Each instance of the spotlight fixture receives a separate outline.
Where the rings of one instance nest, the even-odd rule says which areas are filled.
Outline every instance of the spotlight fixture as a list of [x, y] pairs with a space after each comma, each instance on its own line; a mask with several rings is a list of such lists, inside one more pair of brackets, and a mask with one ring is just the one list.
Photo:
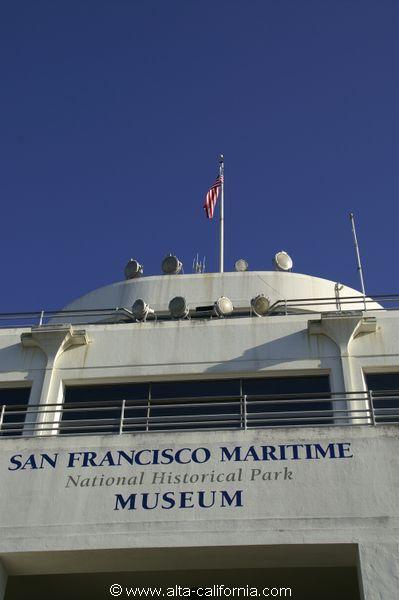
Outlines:
[[214, 304], [214, 312], [215, 312], [217, 316], [222, 317], [230, 315], [233, 311], [234, 309], [232, 301], [227, 297], [223, 296], [222, 295]]
[[247, 261], [244, 259], [240, 259], [235, 262], [235, 271], [239, 272], [243, 272], [248, 271], [249, 266]]
[[270, 304], [270, 299], [263, 294], [260, 294], [255, 297], [251, 299], [251, 307], [254, 313], [258, 316], [265, 316], [269, 310]]
[[163, 259], [162, 264], [162, 270], [164, 274], [179, 274], [182, 269], [183, 265], [181, 261], [174, 255], [169, 254]]
[[172, 298], [169, 304], [169, 311], [172, 317], [176, 319], [182, 319], [188, 317], [189, 311], [186, 300], [183, 296], [177, 296]]
[[133, 279], [139, 277], [143, 274], [143, 266], [136, 260], [132, 258], [128, 261], [128, 262], [125, 267], [124, 273], [126, 279]]
[[143, 299], [139, 298], [134, 303], [132, 307], [132, 313], [134, 318], [139, 321], [145, 321], [150, 314], [154, 314], [154, 311]]
[[284, 251], [281, 251], [275, 254], [274, 261], [275, 269], [279, 271], [291, 271], [293, 267], [293, 263], [292, 259], [289, 255], [289, 254]]

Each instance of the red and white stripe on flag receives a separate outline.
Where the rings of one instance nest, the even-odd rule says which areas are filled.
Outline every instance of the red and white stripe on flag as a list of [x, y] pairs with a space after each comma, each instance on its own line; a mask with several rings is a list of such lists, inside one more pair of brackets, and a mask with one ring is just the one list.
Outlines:
[[215, 206], [216, 206], [216, 202], [218, 197], [220, 188], [223, 182], [223, 176], [219, 175], [216, 179], [213, 185], [212, 185], [207, 193], [203, 207], [205, 211], [206, 217], [210, 219], [213, 218]]

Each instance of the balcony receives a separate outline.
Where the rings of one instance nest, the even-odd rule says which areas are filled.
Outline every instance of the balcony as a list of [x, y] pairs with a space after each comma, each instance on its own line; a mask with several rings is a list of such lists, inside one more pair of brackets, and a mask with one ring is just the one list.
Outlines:
[[342, 394], [304, 394], [248, 395], [178, 398], [130, 400], [69, 402], [37, 406], [17, 405], [0, 407], [0, 437], [7, 438], [13, 437], [91, 435], [119, 435], [141, 432], [245, 430], [252, 429], [349, 426], [377, 426], [387, 424], [399, 424], [399, 390], [385, 392], [354, 392]]

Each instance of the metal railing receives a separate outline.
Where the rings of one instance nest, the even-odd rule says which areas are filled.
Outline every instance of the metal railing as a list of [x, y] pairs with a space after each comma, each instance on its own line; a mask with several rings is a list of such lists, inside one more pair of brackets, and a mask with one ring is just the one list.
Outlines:
[[[339, 314], [348, 312], [370, 310], [376, 311], [383, 310], [399, 310], [399, 294], [387, 294], [364, 297], [360, 295], [352, 296], [337, 296], [321, 298], [305, 298], [283, 299], [277, 301], [271, 305], [266, 316], [306, 314], [312, 314], [326, 312]], [[26, 312], [0, 313], [0, 328], [14, 328], [39, 327], [54, 324], [88, 324], [132, 322], [136, 321], [129, 309], [117, 307], [116, 308], [69, 310], [43, 310]], [[242, 305], [243, 300], [235, 302], [235, 308], [230, 318], [253, 315], [252, 307]], [[149, 319], [164, 320], [173, 320], [168, 311], [162, 310], [156, 310], [154, 315], [150, 316]], [[209, 314], [197, 313], [194, 306], [189, 310], [189, 318], [198, 319], [210, 318]]]
[[375, 311], [388, 310], [399, 310], [399, 294], [383, 294], [385, 295], [361, 296], [363, 295], [351, 296], [343, 296], [337, 295], [333, 297], [307, 298], [283, 299], [277, 301], [270, 306], [268, 313], [270, 316], [276, 314], [311, 314], [319, 312], [330, 312], [343, 313], [357, 311], [371, 310]]
[[399, 424], [399, 391], [381, 392], [363, 391], [343, 394], [290, 394], [268, 396], [262, 395], [248, 395], [131, 400], [70, 402], [44, 405], [4, 405], [0, 407], [0, 437], [68, 435], [123, 434], [139, 432], [178, 431], [267, 429], [277, 427], [287, 427], [356, 426], [360, 425], [377, 426], [385, 424]]
[[91, 323], [100, 322], [104, 323], [109, 322], [124, 322], [132, 320], [132, 314], [128, 309], [118, 307], [116, 308], [82, 310], [45, 310], [24, 312], [4, 313], [0, 313], [0, 328], [14, 328], [39, 327], [51, 324], [56, 324]]

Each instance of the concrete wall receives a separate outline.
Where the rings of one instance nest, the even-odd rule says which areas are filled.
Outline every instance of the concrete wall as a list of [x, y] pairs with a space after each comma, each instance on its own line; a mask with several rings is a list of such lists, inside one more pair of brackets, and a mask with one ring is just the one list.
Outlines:
[[[61, 338], [56, 340], [53, 345], [44, 343], [41, 347], [21, 347], [21, 335], [28, 330], [0, 330], [0, 385], [5, 386], [19, 381], [33, 384], [31, 402], [56, 402], [61, 397], [64, 383], [76, 383], [126, 381], [157, 378], [172, 379], [178, 377], [214, 377], [230, 375], [277, 375], [329, 373], [332, 391], [339, 392], [365, 389], [364, 371], [397, 370], [399, 362], [399, 320], [397, 311], [368, 313], [376, 322], [376, 332], [360, 334], [350, 341], [350, 330], [337, 340], [325, 335], [310, 335], [308, 316], [287, 316], [264, 318], [241, 318], [188, 321], [156, 322], [85, 326], [88, 343], [80, 346], [72, 346], [60, 353]], [[41, 390], [46, 374], [51, 376], [51, 383], [46, 379], [45, 394]]]
[[[399, 441], [395, 425], [375, 428], [328, 427], [230, 432], [172, 433], [138, 435], [0, 440], [0, 556], [9, 571], [30, 572], [26, 555], [70, 553], [69, 565], [81, 550], [131, 549], [269, 545], [352, 544], [359, 547], [359, 562], [365, 600], [378, 598], [373, 589], [385, 590], [383, 580], [394, 580], [393, 564], [398, 542], [398, 515], [397, 501]], [[77, 341], [68, 331], [44, 329], [23, 346], [20, 339], [31, 330], [0, 330], [0, 385], [32, 384], [31, 404], [62, 401], [64, 384], [184, 378], [329, 373], [333, 392], [365, 390], [364, 371], [398, 370], [399, 358], [399, 321], [397, 311], [367, 313], [376, 323], [375, 329], [357, 330], [357, 317], [332, 331], [330, 322], [321, 334], [310, 333], [309, 316], [279, 316], [267, 318], [238, 318], [197, 321], [154, 322], [87, 326]], [[76, 466], [68, 468], [69, 452], [96, 452], [98, 457], [109, 451], [171, 448], [204, 447], [212, 453], [206, 464], [121, 467], [106, 465], [83, 467], [77, 458]], [[126, 499], [130, 493], [144, 494], [198, 492], [242, 492], [242, 505], [187, 508], [115, 510], [116, 493]], [[285, 444], [319, 444], [324, 450], [334, 443], [335, 455], [303, 460], [250, 460], [228, 464], [220, 461], [220, 447], [281, 446]], [[203, 490], [198, 483], [152, 483], [154, 470], [180, 475], [209, 474]], [[94, 485], [94, 478], [141, 477], [144, 471], [142, 483]], [[210, 473], [231, 473], [230, 480], [212, 483]], [[353, 456], [339, 456], [338, 444], [345, 444]], [[379, 583], [372, 571], [377, 559], [382, 579]], [[260, 475], [253, 477], [253, 469], [260, 469]], [[376, 548], [379, 543], [385, 547], [380, 553]]]
[[398, 538], [396, 535], [396, 543], [387, 543], [359, 544], [359, 579], [361, 591], [361, 596], [363, 600], [380, 600], [393, 599], [397, 596], [399, 588], [399, 546], [397, 542]]
[[[394, 425], [377, 428], [314, 428], [236, 432], [212, 432], [57, 438], [38, 438], [26, 440], [2, 440], [0, 467], [2, 482], [0, 493], [0, 553], [89, 548], [175, 547], [199, 545], [309, 543], [365, 543], [379, 541], [395, 544], [399, 512], [397, 503], [399, 442]], [[117, 466], [118, 451], [135, 452], [140, 463], [155, 461], [154, 449], [169, 449], [175, 459], [169, 464], [128, 464], [125, 459]], [[319, 444], [325, 450], [330, 443], [335, 445], [325, 458], [312, 447], [309, 458], [303, 446], [297, 459], [293, 455], [292, 444]], [[132, 493], [137, 495], [136, 507], [117, 505], [118, 493], [125, 501]], [[224, 503], [220, 493], [226, 490], [232, 499], [240, 489], [240, 502]], [[148, 494], [148, 504], [153, 505], [159, 493], [159, 504], [154, 510], [142, 506], [142, 494]], [[229, 460], [222, 453], [225, 446], [231, 453], [236, 446], [242, 449]], [[199, 451], [197, 464], [190, 451], [203, 447], [210, 455], [204, 462], [205, 450]], [[85, 465], [83, 452], [95, 452], [94, 461]], [[205, 492], [205, 502], [211, 508], [202, 508], [197, 493], [201, 490]], [[278, 450], [264, 458], [261, 447], [266, 445]], [[176, 504], [160, 499], [167, 492], [172, 494]], [[186, 506], [181, 506], [183, 491], [191, 494]], [[179, 458], [186, 464], [178, 464], [176, 453], [185, 447]], [[283, 457], [278, 448], [282, 445], [287, 448]], [[213, 490], [217, 496], [212, 506]]]
[[[260, 546], [276, 547], [268, 564], [289, 566], [290, 547], [304, 560], [307, 548], [358, 546], [360, 579], [365, 600], [394, 598], [393, 592], [398, 586], [397, 560], [399, 513], [397, 501], [399, 440], [395, 426], [377, 427], [309, 428], [261, 431], [155, 434], [2, 440], [0, 467], [2, 482], [0, 493], [0, 557], [10, 574], [86, 571], [91, 562], [91, 570], [121, 569], [121, 552], [139, 551], [128, 563], [132, 571], [158, 563], [147, 554], [157, 547], [162, 566], [171, 560], [171, 550], [180, 551], [180, 569], [188, 563], [190, 549], [207, 548], [231, 548], [253, 547], [256, 551], [251, 560], [254, 567]], [[149, 462], [154, 450], [169, 449], [174, 455], [182, 449], [181, 461], [189, 464], [124, 464], [111, 466], [122, 449], [128, 456], [134, 450], [142, 463]], [[200, 464], [187, 461], [196, 447], [209, 451], [210, 459]], [[240, 447], [231, 460], [223, 460], [223, 447], [231, 452]], [[94, 554], [89, 562], [79, 558], [83, 550]], [[228, 492], [231, 503], [221, 501], [221, 491]], [[201, 506], [198, 497], [202, 489], [207, 507]], [[120, 552], [117, 562], [112, 561], [112, 552]], [[293, 446], [298, 448], [298, 458], [293, 453]], [[146, 493], [148, 505], [141, 504]], [[286, 453], [282, 459], [281, 446]], [[105, 552], [102, 559], [95, 556]], [[176, 503], [171, 507], [171, 496]]]

